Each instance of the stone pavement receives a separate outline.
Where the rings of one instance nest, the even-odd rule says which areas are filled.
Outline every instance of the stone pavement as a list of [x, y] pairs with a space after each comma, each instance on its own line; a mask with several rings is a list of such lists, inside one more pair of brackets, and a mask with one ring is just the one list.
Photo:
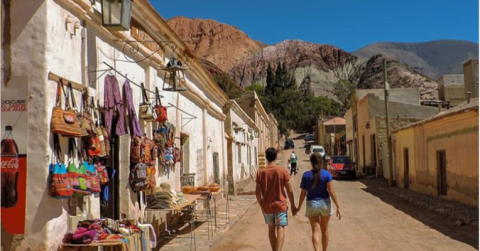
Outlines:
[[[245, 195], [243, 196], [229, 196], [229, 218], [227, 223], [226, 212], [226, 199], [222, 199], [217, 202], [217, 231], [213, 231], [214, 227], [214, 220], [212, 219], [211, 227], [213, 234], [208, 235], [208, 230], [209, 228], [208, 223], [196, 223], [195, 235], [196, 243], [196, 251], [204, 251], [208, 250], [222, 239], [225, 235], [244, 215], [256, 202], [255, 196], [249, 196]], [[187, 225], [185, 230], [178, 234], [176, 238], [165, 238], [160, 241], [156, 249], [156, 250], [169, 251], [186, 251], [190, 250], [191, 239], [190, 236], [190, 227]]]

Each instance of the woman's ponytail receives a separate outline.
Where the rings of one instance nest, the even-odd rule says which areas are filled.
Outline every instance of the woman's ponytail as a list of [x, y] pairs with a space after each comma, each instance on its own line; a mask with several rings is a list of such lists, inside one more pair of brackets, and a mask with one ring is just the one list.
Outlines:
[[310, 160], [312, 166], [312, 170], [314, 174], [314, 179], [312, 184], [312, 188], [314, 188], [318, 183], [319, 178], [323, 164], [323, 159], [319, 153], [315, 153], [311, 155]]

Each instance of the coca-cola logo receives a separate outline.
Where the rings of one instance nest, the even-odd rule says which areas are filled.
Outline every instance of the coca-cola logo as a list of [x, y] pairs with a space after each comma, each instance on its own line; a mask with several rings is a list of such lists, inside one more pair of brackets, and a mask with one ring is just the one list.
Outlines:
[[27, 100], [2, 100], [2, 112], [18, 112], [25, 111], [27, 110], [26, 101]]
[[17, 172], [19, 167], [19, 159], [17, 158], [12, 158], [8, 159], [2, 158], [1, 163], [1, 171], [4, 172]]

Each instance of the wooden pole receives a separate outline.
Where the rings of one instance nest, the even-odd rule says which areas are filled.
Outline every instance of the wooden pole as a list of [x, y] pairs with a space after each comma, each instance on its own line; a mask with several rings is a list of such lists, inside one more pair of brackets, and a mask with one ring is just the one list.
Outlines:
[[391, 138], [390, 125], [389, 115], [388, 104], [388, 92], [389, 88], [387, 80], [387, 69], [386, 58], [383, 58], [384, 83], [384, 88], [385, 110], [385, 119], [387, 134], [388, 160], [389, 180], [388, 179], [389, 186], [393, 186], [393, 162]]

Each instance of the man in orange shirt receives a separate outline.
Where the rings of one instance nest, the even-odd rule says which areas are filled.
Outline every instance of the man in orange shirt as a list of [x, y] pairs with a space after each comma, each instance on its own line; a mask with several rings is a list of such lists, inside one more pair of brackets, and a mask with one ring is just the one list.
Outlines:
[[265, 168], [259, 171], [257, 175], [256, 196], [263, 213], [265, 221], [268, 226], [270, 243], [273, 251], [281, 251], [283, 247], [284, 237], [284, 227], [288, 225], [288, 210], [286, 198], [286, 192], [291, 204], [291, 209], [293, 213], [296, 210], [292, 188], [289, 182], [290, 176], [286, 169], [275, 164], [275, 160], [277, 159], [277, 151], [273, 148], [268, 148], [266, 151], [266, 158], [269, 164]]

